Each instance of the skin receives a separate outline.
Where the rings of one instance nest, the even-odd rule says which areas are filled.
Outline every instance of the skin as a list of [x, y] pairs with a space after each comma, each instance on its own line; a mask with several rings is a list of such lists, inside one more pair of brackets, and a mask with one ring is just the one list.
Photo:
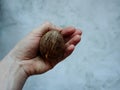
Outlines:
[[[25, 82], [29, 76], [39, 74], [41, 74], [51, 69], [57, 64], [63, 60], [71, 54], [74, 50], [76, 45], [80, 42], [82, 33], [81, 30], [77, 29], [73, 27], [71, 27], [61, 28], [54, 25], [49, 22], [47, 22], [45, 23], [39, 27], [35, 29], [31, 32], [16, 45], [3, 59], [0, 63], [0, 90], [22, 90], [23, 86], [24, 86]], [[38, 56], [39, 44], [40, 39], [44, 33], [45, 33], [52, 29], [55, 30], [59, 30], [63, 36], [64, 38], [66, 47], [67, 47], [64, 53], [64, 55], [63, 59], [62, 59], [57, 62], [53, 62], [53, 65], [52, 65], [48, 62], [44, 62], [40, 56]]]

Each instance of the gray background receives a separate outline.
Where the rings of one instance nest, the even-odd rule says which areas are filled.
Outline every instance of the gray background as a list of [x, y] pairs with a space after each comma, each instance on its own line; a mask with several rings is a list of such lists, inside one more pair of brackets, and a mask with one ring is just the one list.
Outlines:
[[46, 21], [50, 21], [56, 25], [64, 27], [67, 26], [74, 26], [78, 28], [82, 29], [83, 33], [81, 44], [77, 45], [76, 49], [71, 56], [64, 61], [59, 64], [52, 70], [44, 74], [30, 77], [27, 81], [23, 89], [24, 90], [119, 90], [120, 88], [120, 0], [0, 0], [0, 60], [13, 48], [15, 44], [34, 28]]

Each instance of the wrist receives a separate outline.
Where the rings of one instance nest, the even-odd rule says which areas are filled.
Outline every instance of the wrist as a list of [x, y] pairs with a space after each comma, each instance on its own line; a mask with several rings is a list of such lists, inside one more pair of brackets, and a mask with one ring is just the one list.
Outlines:
[[0, 90], [21, 90], [27, 78], [27, 76], [22, 67], [21, 68], [21, 63], [20, 65], [19, 61], [15, 60], [12, 56], [8, 55], [1, 61], [0, 66]]

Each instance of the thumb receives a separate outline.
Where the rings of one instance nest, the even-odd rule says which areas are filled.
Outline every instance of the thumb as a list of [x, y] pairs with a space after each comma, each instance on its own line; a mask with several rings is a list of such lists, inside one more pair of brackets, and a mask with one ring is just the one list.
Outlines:
[[34, 33], [41, 36], [50, 30], [56, 30], [61, 31], [62, 28], [59, 27], [54, 25], [53, 24], [49, 22], [46, 22], [40, 26], [32, 31], [32, 33]]

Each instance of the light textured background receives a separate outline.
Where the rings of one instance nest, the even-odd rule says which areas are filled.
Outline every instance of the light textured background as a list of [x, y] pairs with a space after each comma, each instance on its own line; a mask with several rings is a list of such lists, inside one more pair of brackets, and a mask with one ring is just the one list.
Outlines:
[[59, 64], [52, 70], [44, 74], [30, 77], [27, 81], [23, 89], [24, 90], [119, 90], [120, 88], [120, 0], [0, 0], [0, 60], [13, 48], [15, 44], [34, 28], [46, 21], [50, 21], [56, 25], [65, 27], [70, 25], [82, 29], [83, 33], [82, 40], [80, 44], [76, 48], [76, 49], [72, 55], [64, 61]]

